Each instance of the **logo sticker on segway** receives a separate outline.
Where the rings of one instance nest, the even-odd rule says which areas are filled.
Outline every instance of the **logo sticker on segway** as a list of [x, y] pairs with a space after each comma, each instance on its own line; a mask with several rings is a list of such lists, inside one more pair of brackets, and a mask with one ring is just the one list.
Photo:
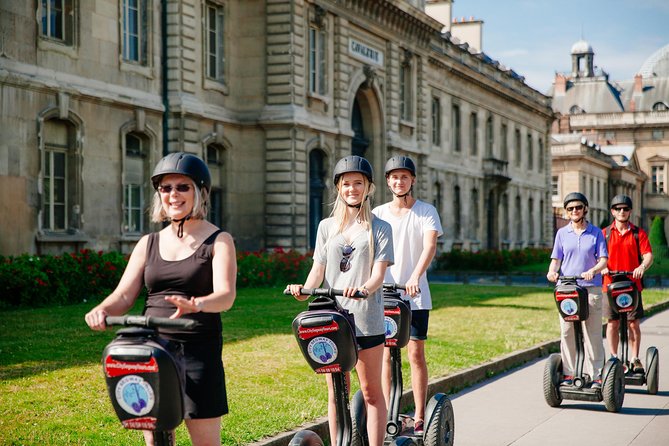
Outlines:
[[385, 335], [386, 339], [395, 337], [398, 331], [398, 327], [396, 322], [395, 321], [392, 317], [385, 316], [384, 321], [385, 319]]
[[122, 409], [131, 414], [140, 416], [148, 413], [152, 410], [155, 403], [155, 397], [153, 389], [149, 383], [141, 377], [136, 375], [130, 375], [123, 378], [116, 384], [115, 395], [116, 400]]
[[633, 302], [632, 296], [626, 293], [625, 293], [618, 295], [616, 298], [616, 305], [620, 308], [622, 309], [627, 308], [631, 306]]
[[578, 309], [578, 305], [576, 303], [573, 299], [564, 299], [560, 304], [560, 308], [562, 312], [566, 315], [571, 316], [577, 313]]
[[337, 358], [338, 354], [337, 346], [331, 339], [324, 337], [316, 337], [309, 342], [308, 347], [308, 353], [311, 359], [320, 364], [330, 364]]

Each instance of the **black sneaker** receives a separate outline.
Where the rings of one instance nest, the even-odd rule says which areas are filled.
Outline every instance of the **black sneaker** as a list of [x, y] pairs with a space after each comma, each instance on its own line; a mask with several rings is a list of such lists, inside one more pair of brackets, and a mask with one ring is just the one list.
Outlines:
[[635, 373], [643, 373], [644, 371], [644, 369], [640, 359], [636, 358], [633, 360], [632, 367], [632, 371]]

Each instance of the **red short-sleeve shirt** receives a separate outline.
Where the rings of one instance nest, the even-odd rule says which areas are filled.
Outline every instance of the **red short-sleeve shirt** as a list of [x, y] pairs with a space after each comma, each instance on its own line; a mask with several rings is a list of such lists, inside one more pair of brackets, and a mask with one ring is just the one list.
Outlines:
[[[609, 226], [602, 231], [606, 237], [606, 231], [610, 231], [610, 238], [608, 244], [608, 249], [609, 255], [607, 268], [611, 271], [632, 271], [637, 268], [640, 264], [636, 241], [632, 229], [636, 227], [630, 223], [630, 229], [622, 235], [614, 225]], [[642, 255], [646, 254], [651, 252], [651, 247], [646, 233], [643, 229], [639, 228], [639, 249]], [[606, 290], [607, 285], [611, 283], [611, 275], [604, 275], [603, 288]], [[639, 290], [642, 289], [641, 281], [634, 279]]]

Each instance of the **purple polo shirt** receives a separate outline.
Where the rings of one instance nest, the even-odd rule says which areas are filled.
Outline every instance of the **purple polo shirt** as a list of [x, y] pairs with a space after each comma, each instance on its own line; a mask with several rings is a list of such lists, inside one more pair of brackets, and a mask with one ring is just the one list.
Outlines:
[[[599, 258], [604, 257], [608, 258], [608, 254], [605, 237], [600, 229], [588, 222], [588, 224], [584, 232], [577, 236], [573, 229], [571, 223], [559, 229], [557, 232], [551, 258], [561, 260], [560, 275], [569, 276], [579, 276], [596, 265]], [[585, 287], [602, 285], [602, 278], [601, 274], [596, 274], [591, 281], [581, 280], [577, 281], [579, 285]]]

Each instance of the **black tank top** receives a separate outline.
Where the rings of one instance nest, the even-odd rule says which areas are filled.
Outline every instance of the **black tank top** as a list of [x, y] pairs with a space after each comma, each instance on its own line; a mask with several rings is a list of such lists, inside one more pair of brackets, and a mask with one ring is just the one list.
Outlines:
[[[149, 235], [144, 273], [144, 282], [148, 290], [148, 294], [143, 313], [151, 316], [170, 317], [177, 308], [163, 298], [167, 295], [181, 295], [189, 298], [209, 295], [213, 290], [213, 273], [212, 268], [213, 248], [217, 235], [223, 231], [218, 230], [206, 239], [191, 256], [181, 260], [173, 261], [166, 261], [160, 256], [159, 245], [159, 233], [153, 233]], [[208, 313], [200, 312], [181, 316], [185, 318], [197, 320], [200, 324], [195, 330], [159, 329], [160, 334], [166, 338], [179, 341], [186, 341], [212, 339], [220, 339], [222, 329], [220, 313]]]

